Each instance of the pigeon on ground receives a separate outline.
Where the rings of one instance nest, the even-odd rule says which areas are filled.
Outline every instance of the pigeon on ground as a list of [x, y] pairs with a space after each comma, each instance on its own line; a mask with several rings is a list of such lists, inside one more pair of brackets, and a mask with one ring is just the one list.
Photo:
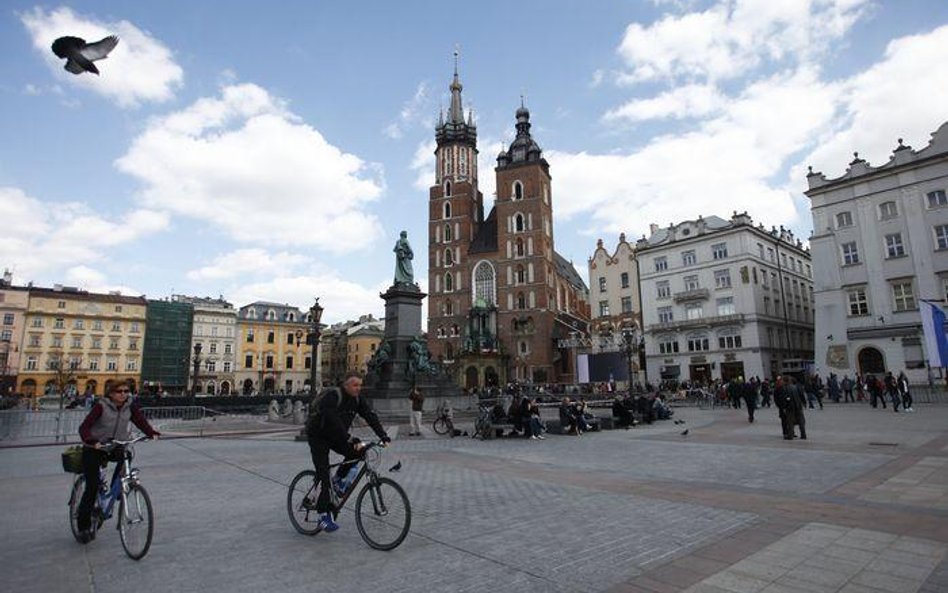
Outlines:
[[94, 43], [88, 43], [83, 39], [77, 37], [67, 36], [61, 37], [55, 40], [52, 45], [52, 51], [57, 57], [67, 59], [64, 69], [72, 73], [78, 75], [84, 72], [89, 72], [99, 75], [99, 70], [92, 62], [106, 58], [111, 51], [115, 48], [119, 41], [118, 37], [112, 35]]
[[390, 472], [396, 472], [400, 470], [402, 466], [401, 460], [400, 462], [399, 460], [396, 464], [389, 469]]
[[683, 436], [687, 436], [689, 433], [689, 429], [687, 429], [680, 433], [682, 437]]

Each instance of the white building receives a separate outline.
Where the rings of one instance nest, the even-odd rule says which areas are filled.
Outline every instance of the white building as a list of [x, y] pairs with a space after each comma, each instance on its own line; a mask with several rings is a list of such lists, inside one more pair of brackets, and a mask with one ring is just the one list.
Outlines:
[[[233, 395], [237, 393], [235, 376], [236, 366], [236, 328], [237, 314], [232, 304], [222, 298], [196, 297], [173, 295], [172, 301], [191, 303], [194, 310], [191, 349], [191, 361], [189, 367], [189, 385], [193, 385], [195, 394], [212, 395]], [[195, 347], [200, 343], [199, 371], [196, 383], [194, 376], [194, 367]]]
[[948, 122], [935, 131], [928, 146], [917, 151], [899, 142], [888, 162], [875, 168], [857, 155], [843, 175], [832, 180], [811, 169], [808, 179], [814, 230], [811, 247], [815, 263], [816, 363], [821, 374], [836, 372], [839, 376], [905, 370], [912, 382], [925, 382], [929, 379], [925, 368], [918, 300], [945, 300], [948, 289]]
[[746, 213], [735, 214], [729, 221], [713, 216], [661, 228], [651, 224], [651, 237], [642, 239], [635, 245], [639, 268], [648, 378], [652, 381], [662, 379], [704, 382], [736, 376], [766, 378], [782, 372], [801, 372], [813, 358], [812, 270], [809, 252], [786, 230], [757, 227]]

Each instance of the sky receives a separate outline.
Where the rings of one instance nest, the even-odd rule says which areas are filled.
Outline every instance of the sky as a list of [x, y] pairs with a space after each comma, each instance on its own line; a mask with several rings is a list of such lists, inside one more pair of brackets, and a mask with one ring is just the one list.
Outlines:
[[[621, 232], [633, 241], [649, 233], [649, 227], [744, 211], [768, 227], [783, 225], [805, 240], [813, 233], [805, 180], [808, 165], [832, 178], [843, 175], [855, 152], [875, 166], [886, 163], [899, 140], [919, 150], [948, 118], [948, 3], [943, 0], [531, 0], [448, 5], [414, 0], [348, 2], [277, 0], [269, 3], [241, 0], [98, 1], [43, 4], [6, 0], [0, 10], [0, 267], [13, 271], [15, 284], [60, 285], [162, 299], [174, 294], [223, 297], [238, 307], [260, 299], [308, 308], [318, 295], [328, 323], [385, 312], [379, 295], [393, 282], [395, 241], [405, 229], [415, 251], [414, 278], [427, 291], [427, 190], [434, 181], [434, 125], [449, 100], [456, 50], [465, 109], [472, 109], [478, 129], [480, 185], [488, 204], [493, 200], [495, 155], [514, 137], [514, 113], [522, 101], [531, 111], [532, 133], [551, 166], [555, 248], [587, 277], [587, 262], [600, 238], [613, 250]], [[53, 39], [67, 34], [94, 41], [112, 33], [121, 40], [109, 57], [97, 63], [102, 75], [71, 75], [49, 49]]]

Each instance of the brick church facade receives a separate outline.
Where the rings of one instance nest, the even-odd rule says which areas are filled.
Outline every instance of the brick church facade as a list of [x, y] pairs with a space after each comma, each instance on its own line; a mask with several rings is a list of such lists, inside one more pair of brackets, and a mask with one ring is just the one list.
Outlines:
[[442, 114], [436, 129], [436, 171], [429, 197], [429, 279], [428, 346], [433, 358], [441, 361], [464, 387], [502, 386], [509, 382], [534, 383], [575, 383], [574, 363], [567, 347], [560, 348], [558, 342], [574, 332], [587, 332], [590, 315], [588, 287], [572, 265], [555, 251], [553, 229], [553, 197], [549, 165], [530, 133], [530, 112], [522, 105], [516, 112], [516, 137], [506, 151], [500, 151], [495, 169], [497, 196], [486, 217], [484, 198], [478, 187], [477, 133], [472, 114], [463, 112], [460, 81], [455, 67], [449, 112]]

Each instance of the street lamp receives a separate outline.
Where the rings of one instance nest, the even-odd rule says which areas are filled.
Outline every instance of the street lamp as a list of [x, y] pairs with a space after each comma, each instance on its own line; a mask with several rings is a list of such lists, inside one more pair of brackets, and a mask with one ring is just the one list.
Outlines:
[[625, 327], [622, 331], [622, 335], [625, 348], [625, 354], [627, 359], [628, 379], [628, 391], [630, 395], [632, 393], [633, 377], [633, 366], [632, 362], [634, 353], [638, 345], [638, 341], [637, 330], [633, 327]]
[[193, 347], [194, 354], [193, 363], [193, 367], [194, 367], [192, 380], [191, 397], [195, 397], [197, 389], [197, 385], [200, 367], [202, 347], [202, 343], [195, 343]]
[[312, 326], [310, 336], [311, 342], [310, 387], [310, 393], [313, 394], [317, 393], [317, 351], [320, 335], [320, 321], [324, 309], [319, 303], [319, 297], [316, 297], [314, 305], [311, 307], [310, 312]]

